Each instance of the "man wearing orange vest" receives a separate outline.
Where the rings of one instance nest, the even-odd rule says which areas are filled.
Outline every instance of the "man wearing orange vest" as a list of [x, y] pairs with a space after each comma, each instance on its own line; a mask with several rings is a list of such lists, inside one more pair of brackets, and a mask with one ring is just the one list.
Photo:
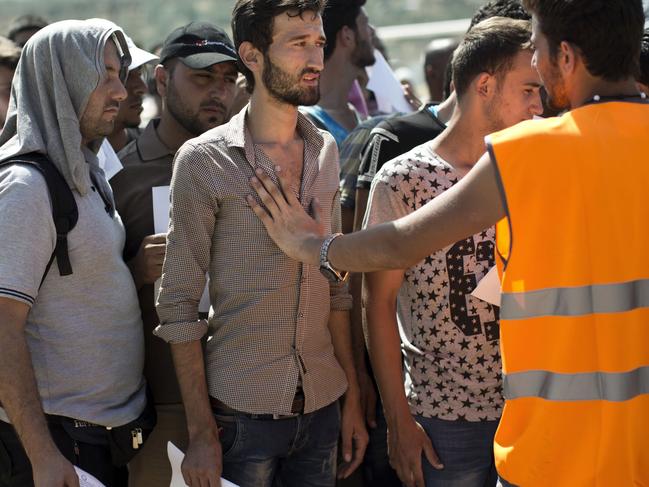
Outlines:
[[340, 270], [365, 271], [409, 267], [433, 251], [498, 222], [497, 243], [501, 274], [501, 346], [506, 404], [495, 440], [495, 460], [504, 486], [536, 487], [649, 485], [649, 260], [645, 257], [649, 235], [649, 164], [649, 105], [635, 84], [644, 19], [642, 0], [525, 0], [525, 6], [533, 13], [534, 64], [539, 72], [554, 106], [570, 110], [561, 117], [527, 122], [487, 137], [488, 151], [460, 183], [412, 214], [356, 234], [324, 236], [318, 219], [309, 218], [289, 191], [282, 192], [261, 172], [251, 181], [267, 210], [248, 197], [248, 202], [281, 248], [292, 257], [316, 266], [334, 279]]

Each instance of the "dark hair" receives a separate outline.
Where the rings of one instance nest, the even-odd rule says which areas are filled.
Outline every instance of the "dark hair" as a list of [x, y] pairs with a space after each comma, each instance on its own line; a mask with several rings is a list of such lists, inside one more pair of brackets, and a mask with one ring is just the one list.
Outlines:
[[524, 8], [520, 0], [492, 0], [481, 7], [476, 11], [471, 19], [469, 30], [477, 24], [489, 18], [496, 17], [504, 17], [522, 20], [531, 20], [531, 16]]
[[[244, 42], [249, 42], [265, 56], [272, 41], [274, 17], [286, 12], [292, 16], [301, 16], [308, 11], [317, 14], [321, 14], [328, 0], [238, 0], [233, 10], [231, 24], [235, 48], [238, 52], [240, 45]], [[244, 74], [246, 78], [248, 91], [252, 93], [255, 83], [253, 75], [238, 56], [237, 64], [240, 72]]]
[[645, 30], [642, 38], [639, 62], [639, 75], [637, 79], [640, 82], [646, 85], [649, 85], [649, 29]]
[[481, 73], [487, 73], [500, 77], [510, 70], [515, 56], [522, 50], [527, 49], [531, 50], [531, 25], [530, 21], [499, 17], [493, 17], [478, 24], [469, 31], [453, 54], [452, 63], [452, 77], [457, 95], [459, 99], [465, 94], [473, 80]]
[[335, 49], [336, 45], [336, 38], [339, 31], [345, 26], [349, 27], [356, 32], [356, 20], [366, 0], [328, 0], [327, 4], [323, 12], [323, 24], [324, 30], [327, 40], [324, 51], [324, 57], [326, 61], [329, 58]]
[[607, 81], [619, 81], [631, 76], [635, 78], [638, 73], [640, 46], [644, 28], [645, 17], [641, 0], [523, 0], [525, 6], [537, 19], [540, 30], [547, 39], [551, 57], [556, 57], [561, 41], [569, 42], [579, 49], [585, 65], [591, 75], [602, 78]]

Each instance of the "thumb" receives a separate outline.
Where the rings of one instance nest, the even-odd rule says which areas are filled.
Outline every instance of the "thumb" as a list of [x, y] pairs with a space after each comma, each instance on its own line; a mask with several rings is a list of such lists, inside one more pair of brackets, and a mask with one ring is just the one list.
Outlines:
[[353, 436], [351, 431], [343, 431], [342, 438], [342, 450], [343, 460], [346, 462], [351, 462], [352, 458], [352, 436]]
[[429, 438], [424, 443], [423, 447], [425, 456], [428, 461], [435, 469], [440, 470], [444, 468], [444, 466], [440, 460], [433, 447]]
[[318, 225], [320, 225], [321, 221], [322, 209], [319, 201], [317, 197], [314, 197], [311, 203], [311, 210], [312, 216]]

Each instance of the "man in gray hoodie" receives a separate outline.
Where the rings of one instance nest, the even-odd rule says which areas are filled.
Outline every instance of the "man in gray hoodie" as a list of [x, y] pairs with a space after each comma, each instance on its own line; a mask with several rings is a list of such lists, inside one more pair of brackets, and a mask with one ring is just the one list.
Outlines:
[[[44, 154], [58, 170], [69, 186], [78, 210], [78, 221], [67, 237], [72, 274], [62, 275], [57, 265], [47, 266], [58, 240], [46, 181], [38, 170], [27, 164], [0, 165], [0, 486], [77, 487], [80, 484], [72, 464], [94, 475], [108, 487], [125, 485], [127, 473], [124, 464], [129, 458], [119, 457], [119, 447], [125, 445], [117, 436], [125, 434], [127, 450], [131, 448], [128, 426], [141, 419], [146, 407], [145, 383], [143, 377], [143, 338], [136, 291], [130, 273], [122, 258], [124, 229], [113, 203], [112, 194], [97, 160], [96, 150], [105, 136], [111, 132], [120, 102], [127, 96], [123, 83], [130, 60], [123, 33], [114, 25], [97, 21], [63, 21], [40, 30], [26, 45], [16, 71], [6, 125], [0, 135], [0, 162], [25, 158], [29, 154]], [[138, 449], [143, 431], [132, 428], [132, 452]]]

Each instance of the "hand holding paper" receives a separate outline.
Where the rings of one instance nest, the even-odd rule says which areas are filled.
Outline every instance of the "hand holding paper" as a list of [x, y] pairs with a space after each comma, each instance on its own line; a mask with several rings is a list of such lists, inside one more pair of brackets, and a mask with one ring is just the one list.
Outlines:
[[[187, 487], [182, 475], [181, 466], [184, 456], [183, 452], [176, 447], [172, 442], [168, 442], [167, 449], [169, 459], [172, 469], [172, 477], [170, 487]], [[221, 487], [238, 487], [237, 485], [225, 479], [221, 478]]]

